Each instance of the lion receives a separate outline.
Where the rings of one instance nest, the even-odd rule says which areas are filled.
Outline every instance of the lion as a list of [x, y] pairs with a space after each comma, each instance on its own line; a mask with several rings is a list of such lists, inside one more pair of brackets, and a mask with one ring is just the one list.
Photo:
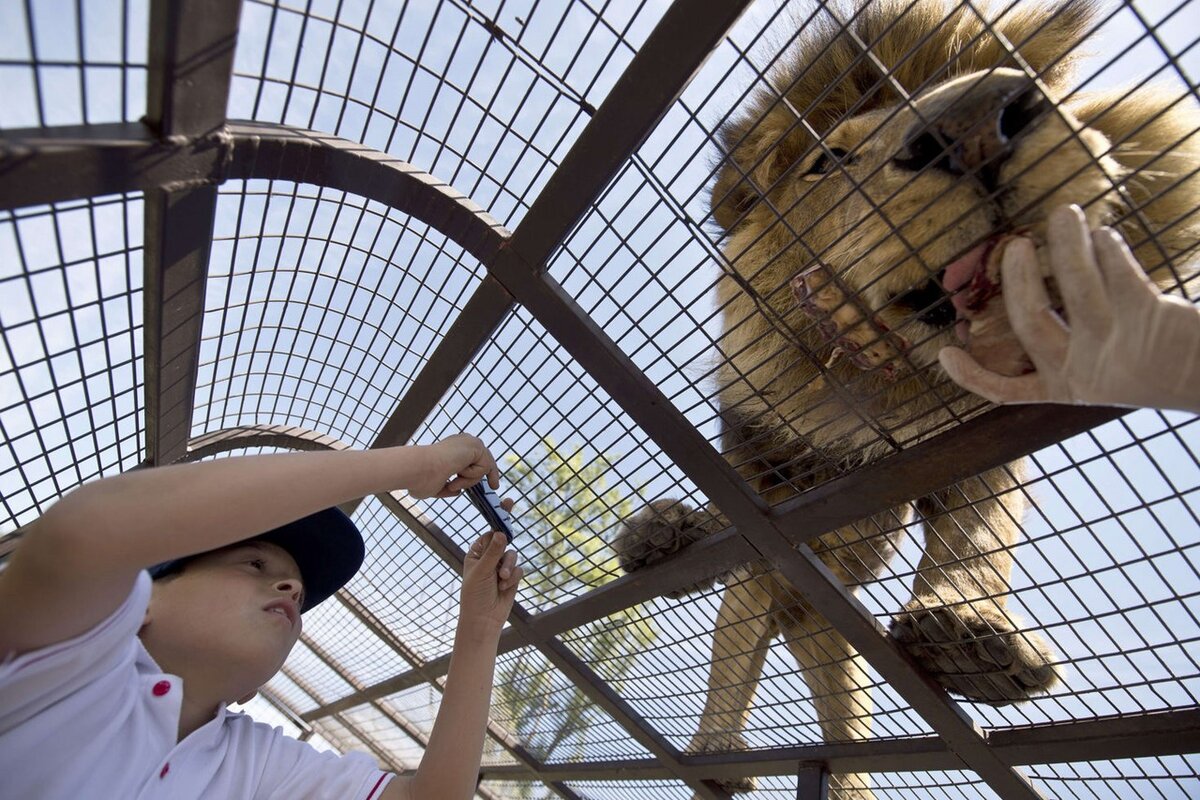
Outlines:
[[[710, 203], [726, 263], [716, 289], [722, 324], [715, 357], [724, 456], [770, 505], [949, 427], [984, 404], [949, 384], [936, 359], [942, 346], [964, 346], [985, 366], [1014, 376], [1033, 369], [1007, 324], [997, 266], [1005, 241], [1017, 234], [1043, 241], [1047, 211], [1070, 202], [1081, 207], [1090, 226], [1113, 225], [1123, 234], [1151, 278], [1164, 287], [1177, 285], [1200, 237], [1200, 116], [1189, 94], [1156, 84], [1089, 95], [1071, 90], [1078, 50], [1098, 20], [1099, 8], [1083, 0], [988, 9], [933, 0], [875, 0], [837, 13], [819, 11], [803, 28], [784, 65], [719, 132], [720, 155]], [[970, 700], [1002, 706], [1051, 691], [1060, 680], [1059, 660], [1042, 637], [1006, 608], [1015, 545], [1027, 503], [1020, 460], [820, 537], [812, 548], [839, 579], [852, 588], [883, 574], [910, 524], [921, 524], [925, 542], [909, 600], [892, 619], [890, 634], [946, 690]], [[705, 707], [687, 753], [745, 749], [743, 732], [770, 641], [782, 635], [809, 687], [822, 735], [830, 741], [868, 738], [872, 706], [863, 660], [771, 565], [752, 562], [727, 575], [713, 638]], [[729, 524], [717, 508], [696, 509], [671, 499], [656, 501], [622, 524], [612, 544], [626, 573], [636, 571]], [[866, 775], [843, 775], [833, 797], [872, 798]], [[727, 782], [728, 791], [752, 791], [753, 779]]]

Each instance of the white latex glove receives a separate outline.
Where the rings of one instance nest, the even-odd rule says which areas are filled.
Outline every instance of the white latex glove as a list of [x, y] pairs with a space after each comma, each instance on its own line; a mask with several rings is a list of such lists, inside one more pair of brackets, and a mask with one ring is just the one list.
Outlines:
[[1179, 297], [1165, 295], [1149, 280], [1122, 238], [1107, 227], [1090, 233], [1081, 210], [1071, 206], [1057, 209], [1049, 216], [1047, 236], [1049, 261], [1063, 299], [1068, 324], [1051, 306], [1031, 240], [1019, 239], [1007, 244], [1001, 264], [1003, 296], [1013, 329], [1037, 369], [1034, 373], [1010, 378], [985, 369], [961, 348], [942, 348], [938, 358], [946, 372], [959, 386], [1000, 404], [1044, 402], [1166, 408], [1200, 412], [1200, 309]]

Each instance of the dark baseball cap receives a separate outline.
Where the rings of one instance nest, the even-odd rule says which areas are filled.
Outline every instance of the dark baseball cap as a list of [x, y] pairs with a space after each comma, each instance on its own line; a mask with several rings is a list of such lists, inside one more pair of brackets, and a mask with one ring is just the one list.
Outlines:
[[[277, 545], [289, 553], [298, 566], [304, 586], [305, 602], [300, 612], [305, 612], [322, 602], [347, 583], [359, 569], [364, 559], [365, 549], [361, 533], [347, 515], [338, 508], [328, 508], [232, 545], [260, 541]], [[151, 578], [156, 579], [179, 570], [187, 562], [201, 553], [160, 563], [147, 569]]]

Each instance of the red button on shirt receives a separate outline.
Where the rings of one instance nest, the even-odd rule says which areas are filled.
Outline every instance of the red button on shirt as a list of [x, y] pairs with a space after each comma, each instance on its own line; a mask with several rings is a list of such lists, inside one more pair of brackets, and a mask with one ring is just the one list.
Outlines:
[[155, 696], [162, 696], [166, 694], [170, 691], [171, 685], [168, 681], [163, 680], [156, 683], [152, 689], [152, 694]]
[[160, 772], [160, 779], [165, 778], [169, 770], [169, 763], [165, 764]]

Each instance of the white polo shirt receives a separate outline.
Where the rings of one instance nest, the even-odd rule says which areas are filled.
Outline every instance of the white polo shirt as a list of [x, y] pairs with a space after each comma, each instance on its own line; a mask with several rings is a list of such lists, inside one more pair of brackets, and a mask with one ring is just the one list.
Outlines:
[[151, 578], [142, 571], [124, 604], [99, 625], [75, 638], [0, 663], [0, 797], [27, 800], [133, 800], [213, 800], [322, 798], [376, 800], [391, 777], [366, 754], [320, 752], [272, 727], [222, 708], [214, 719], [176, 744], [182, 694], [182, 679], [162, 672], [136, 636], [150, 598]]

